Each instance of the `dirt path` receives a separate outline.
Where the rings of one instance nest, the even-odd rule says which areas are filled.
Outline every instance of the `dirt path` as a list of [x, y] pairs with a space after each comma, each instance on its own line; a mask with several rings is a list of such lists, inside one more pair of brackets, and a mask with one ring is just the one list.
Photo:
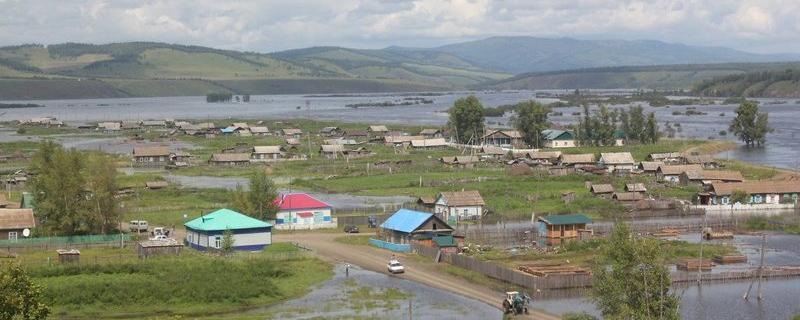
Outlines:
[[[381, 273], [386, 272], [386, 264], [391, 256], [391, 252], [367, 246], [342, 244], [334, 241], [335, 238], [344, 235], [337, 233], [297, 233], [293, 234], [273, 234], [273, 242], [295, 242], [314, 251], [322, 258], [332, 262], [344, 262], [356, 265], [365, 269]], [[412, 259], [404, 259], [406, 254], [396, 254], [407, 269], [406, 273], [396, 276], [406, 279], [465, 296], [499, 308], [504, 294], [488, 288], [470, 283], [465, 280], [425, 266], [421, 263], [416, 262]], [[532, 310], [529, 319], [560, 319], [559, 317], [551, 315], [539, 310]]]

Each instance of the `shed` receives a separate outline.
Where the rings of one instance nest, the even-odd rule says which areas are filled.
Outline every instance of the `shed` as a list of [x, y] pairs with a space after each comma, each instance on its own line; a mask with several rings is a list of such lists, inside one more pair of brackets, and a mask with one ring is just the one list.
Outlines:
[[579, 232], [587, 230], [587, 224], [593, 222], [587, 216], [580, 214], [568, 214], [566, 215], [550, 215], [536, 218], [539, 223], [539, 235], [548, 238], [558, 238], [562, 239], [567, 238], [575, 238], [579, 236]]
[[665, 164], [664, 163], [660, 161], [643, 161], [639, 163], [638, 169], [645, 173], [650, 173], [655, 174], [660, 166]]
[[212, 164], [217, 165], [229, 165], [233, 166], [240, 165], [246, 165], [250, 163], [251, 154], [247, 153], [217, 153], [212, 155], [211, 159], [208, 161]]
[[447, 141], [443, 138], [432, 138], [434, 139], [411, 140], [411, 145], [413, 148], [424, 149], [442, 148], [447, 146]]
[[585, 154], [562, 154], [559, 158], [559, 165], [573, 167], [578, 168], [586, 166], [594, 165], [596, 162], [595, 155], [591, 153], [587, 153]]
[[439, 235], [451, 235], [454, 229], [442, 220], [431, 213], [422, 212], [406, 209], [400, 209], [391, 216], [380, 225], [381, 233], [380, 237], [384, 241], [397, 244], [405, 244], [410, 243], [415, 235], [426, 235], [432, 237]]
[[290, 137], [299, 138], [303, 133], [301, 129], [293, 128], [288, 128], [286, 129], [282, 129], [281, 131], [284, 136]]
[[78, 263], [80, 259], [80, 251], [77, 249], [69, 249], [71, 250], [63, 249], [57, 249], [56, 251], [58, 255], [58, 259], [60, 263]]
[[161, 255], [179, 255], [182, 250], [183, 245], [179, 243], [174, 239], [167, 239], [165, 240], [147, 240], [138, 242], [137, 251], [139, 258], [147, 258], [152, 256]]
[[637, 192], [615, 192], [611, 198], [620, 202], [632, 202], [641, 200], [645, 199], [645, 197], [643, 193]]
[[610, 184], [593, 184], [590, 188], [590, 192], [595, 196], [606, 198], [611, 198], [611, 197], [614, 192], [614, 187]]
[[625, 186], [625, 191], [628, 192], [634, 192], [643, 193], [648, 192], [644, 183], [626, 183]]
[[145, 183], [145, 187], [148, 189], [160, 189], [165, 188], [168, 186], [168, 182], [166, 181], [149, 181]]
[[272, 239], [271, 234], [272, 225], [268, 223], [245, 215], [229, 209], [220, 209], [189, 221], [184, 224], [186, 228], [186, 243], [193, 248], [201, 251], [222, 249], [223, 239], [223, 235], [226, 230], [230, 230], [233, 237], [233, 250], [239, 250], [254, 251], [261, 250], [265, 247], [271, 244]]

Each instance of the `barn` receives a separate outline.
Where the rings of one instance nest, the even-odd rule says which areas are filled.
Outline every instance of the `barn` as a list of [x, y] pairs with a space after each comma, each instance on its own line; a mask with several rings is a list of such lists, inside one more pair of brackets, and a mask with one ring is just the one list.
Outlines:
[[272, 225], [268, 223], [245, 215], [229, 209], [220, 209], [191, 220], [185, 223], [186, 233], [185, 244], [200, 251], [217, 250], [222, 249], [223, 235], [226, 230], [230, 230], [233, 236], [233, 250], [255, 251], [260, 250], [271, 244], [272, 238]]

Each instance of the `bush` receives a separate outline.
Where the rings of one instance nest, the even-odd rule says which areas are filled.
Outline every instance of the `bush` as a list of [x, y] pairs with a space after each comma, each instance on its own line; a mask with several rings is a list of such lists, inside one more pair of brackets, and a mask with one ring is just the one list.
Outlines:
[[562, 319], [565, 320], [597, 320], [598, 318], [585, 312], [578, 313], [572, 312], [570, 312], [563, 315], [562, 314]]

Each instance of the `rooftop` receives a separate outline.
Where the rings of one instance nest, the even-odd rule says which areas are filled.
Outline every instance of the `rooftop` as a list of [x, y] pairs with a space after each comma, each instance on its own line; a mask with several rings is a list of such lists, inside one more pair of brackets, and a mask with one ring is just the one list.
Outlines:
[[229, 209], [220, 209], [189, 221], [184, 224], [187, 228], [195, 230], [206, 231], [218, 231], [244, 229], [262, 228], [271, 227], [272, 225], [268, 223], [245, 215]]
[[307, 194], [303, 193], [291, 193], [287, 194], [280, 195], [272, 202], [281, 210], [295, 210], [304, 209], [327, 208], [332, 207], [326, 203], [316, 199]]
[[582, 224], [587, 224], [593, 221], [583, 214], [567, 214], [565, 215], [551, 215], [539, 217], [537, 219], [549, 225], [559, 225]]
[[401, 209], [396, 212], [379, 226], [384, 229], [394, 230], [407, 233], [411, 233], [418, 228], [434, 215], [434, 214], [406, 209]]

